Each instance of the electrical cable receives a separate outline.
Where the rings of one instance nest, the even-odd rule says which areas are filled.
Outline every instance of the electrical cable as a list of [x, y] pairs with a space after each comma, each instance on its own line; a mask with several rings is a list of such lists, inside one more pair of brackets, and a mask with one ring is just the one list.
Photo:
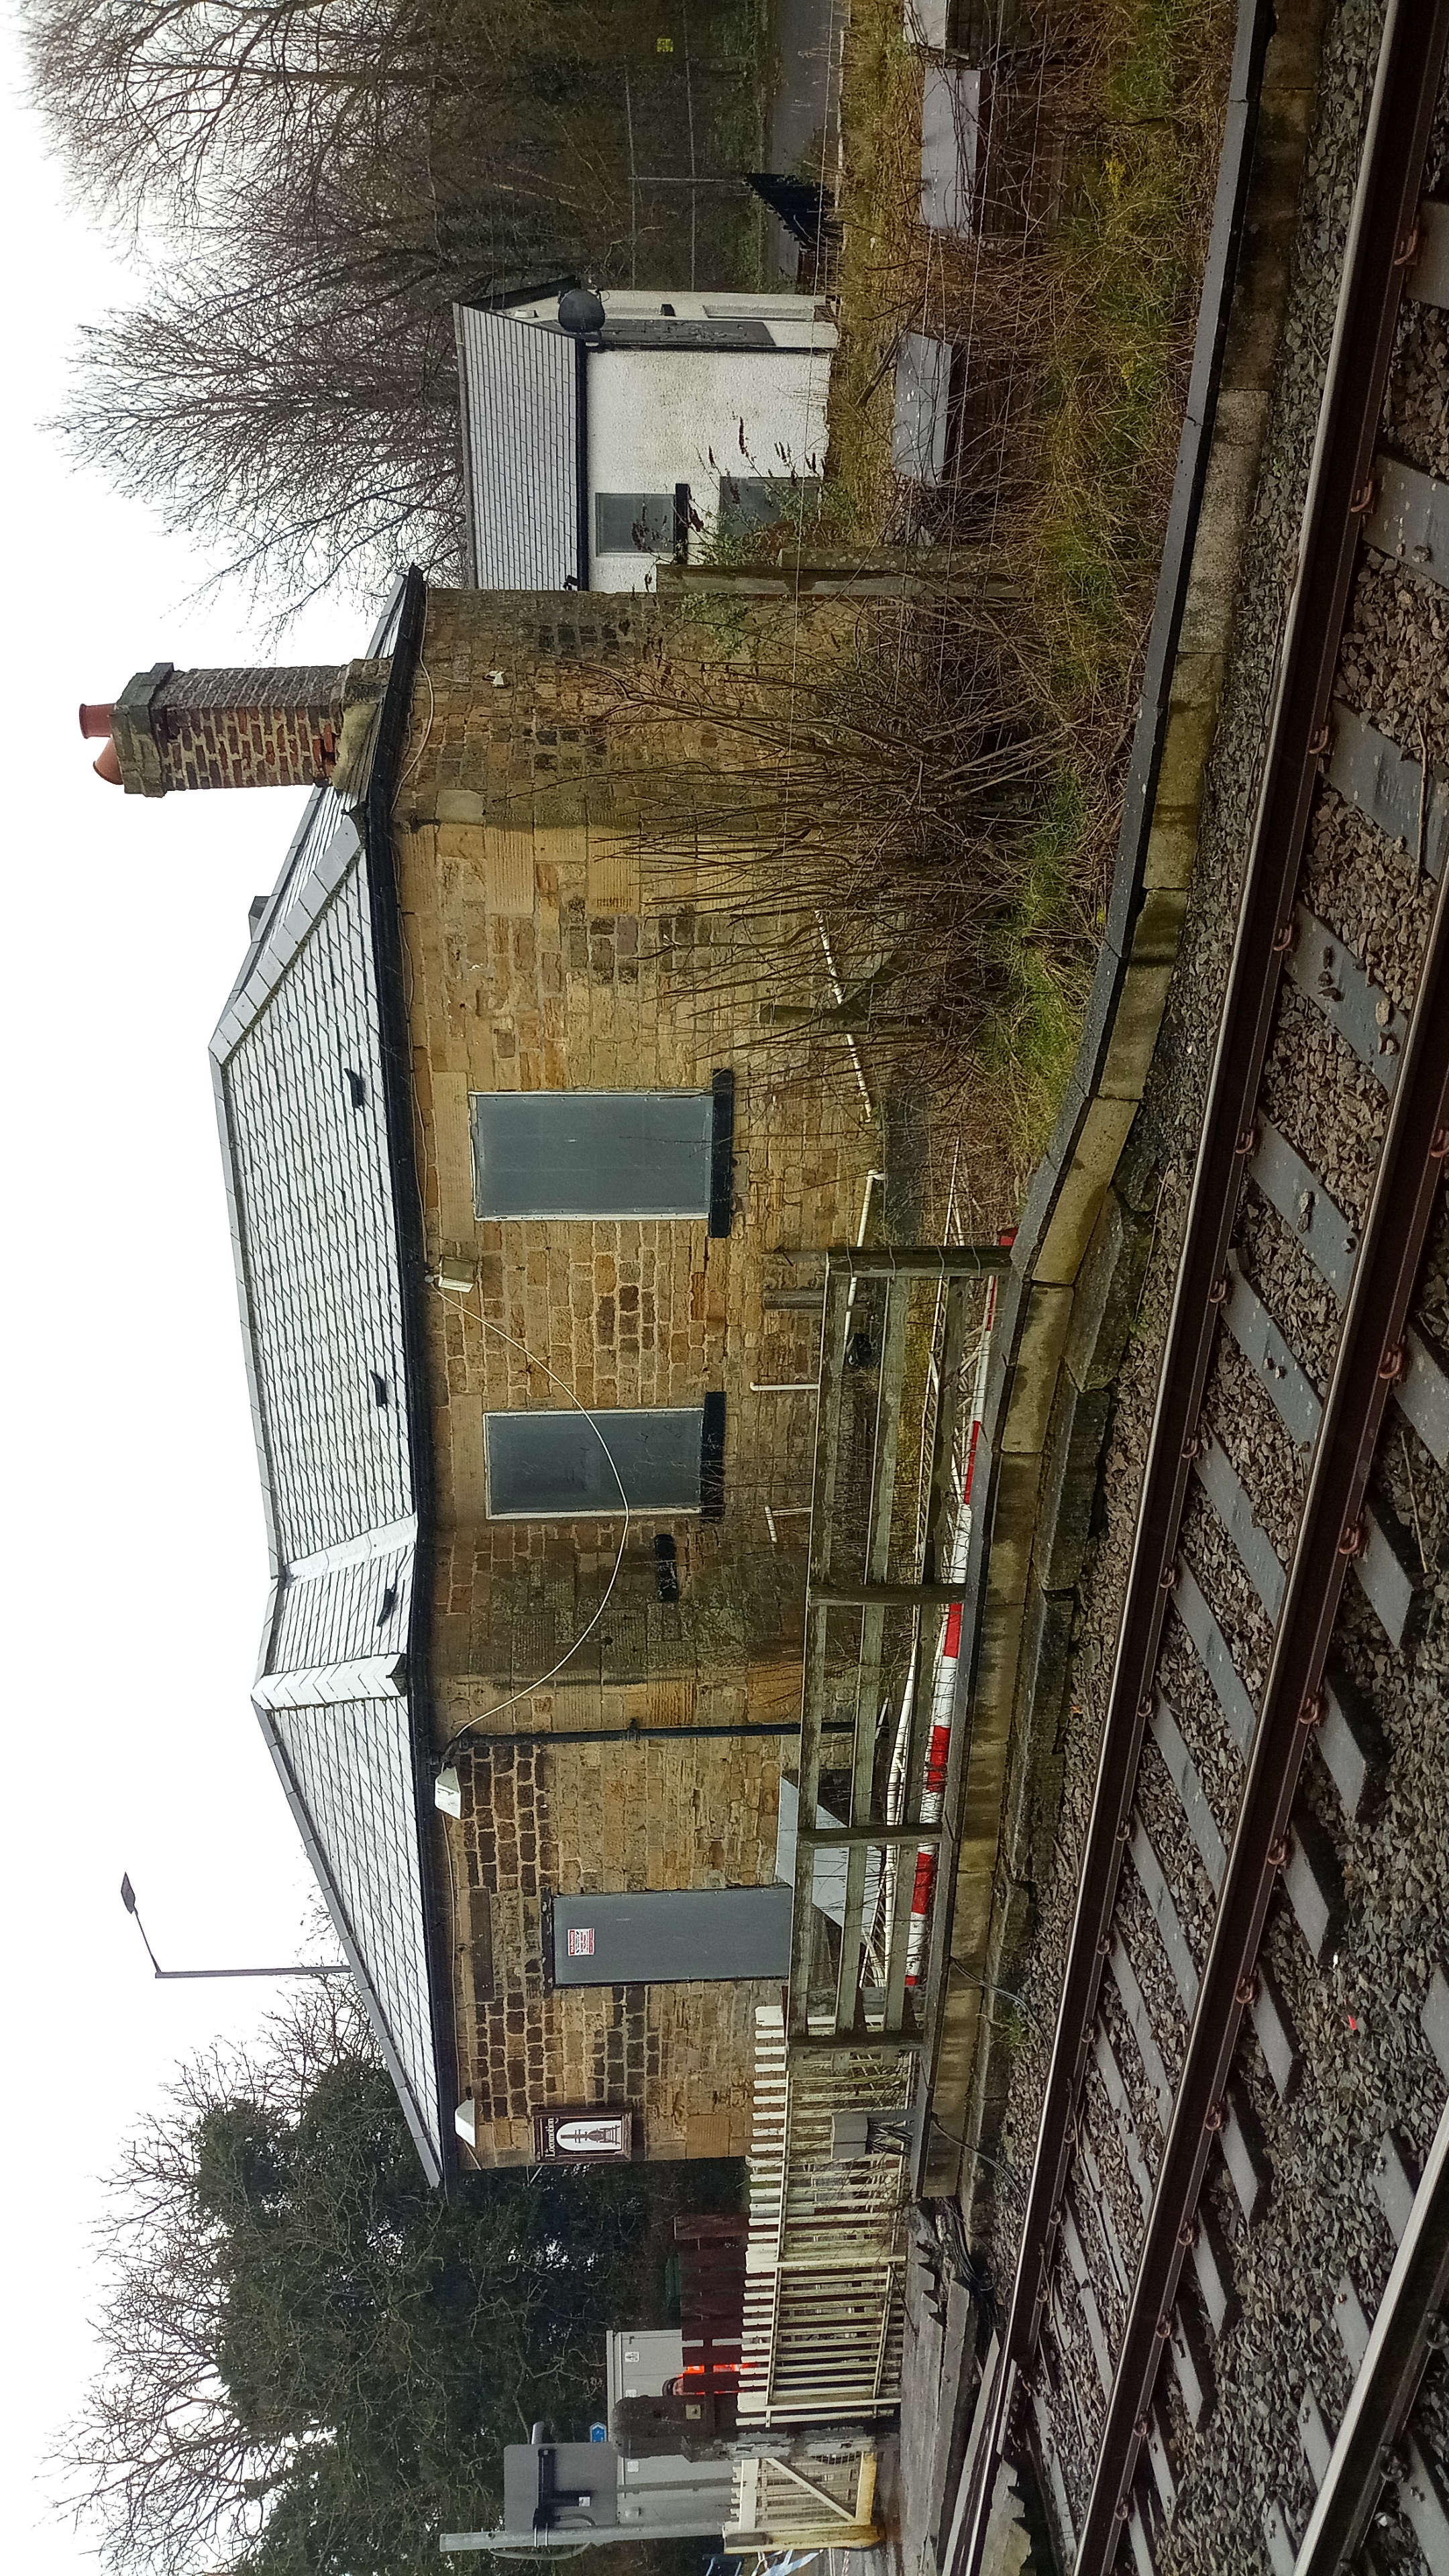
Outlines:
[[[615, 1460], [597, 1420], [579, 1398], [574, 1388], [544, 1361], [536, 1358], [524, 1343], [485, 1315], [480, 1281], [475, 1281], [479, 1297], [479, 1317], [483, 1328], [521, 1352], [529, 1368], [540, 1367], [552, 1383], [562, 1388], [571, 1403], [580, 1411], [600, 1445], [619, 1490], [624, 1516], [617, 1554], [605, 1590], [591, 1618], [560, 1660], [543, 1675], [466, 1721], [447, 1738], [441, 1751], [444, 1759], [453, 1746], [492, 1718], [544, 1688], [562, 1672], [601, 1621], [621, 1571], [632, 1517], [624, 1484]], [[466, 1312], [472, 1290], [461, 1303], [460, 1312]]]
[[[556, 1665], [520, 1690], [469, 1720], [445, 1740], [439, 1760], [444, 1760], [454, 1745], [489, 1720], [546, 1686], [566, 1667], [602, 1619], [621, 1569], [631, 1521], [627, 1494], [615, 1460], [596, 1420], [568, 1382], [485, 1312], [480, 1281], [475, 1281], [479, 1302], [479, 1320], [485, 1333], [491, 1332], [521, 1352], [529, 1369], [540, 1367], [552, 1383], [559, 1386], [584, 1417], [599, 1442], [619, 1490], [624, 1516], [618, 1551], [605, 1591], [589, 1622]], [[423, 1242], [427, 1239], [427, 1211], [421, 1177], [427, 1163], [427, 1131], [415, 1087], [411, 1088], [415, 1133], [421, 1140], [423, 1155], [411, 1157]], [[411, 1017], [414, 980], [411, 955], [405, 938], [402, 944], [406, 1002]], [[416, 768], [431, 732], [435, 701], [429, 677], [430, 716], [417, 757], [411, 767]], [[458, 1310], [465, 1314], [473, 1291]], [[440, 1294], [446, 1295], [435, 1275], [433, 1284]], [[420, 658], [419, 668], [428, 676]]]

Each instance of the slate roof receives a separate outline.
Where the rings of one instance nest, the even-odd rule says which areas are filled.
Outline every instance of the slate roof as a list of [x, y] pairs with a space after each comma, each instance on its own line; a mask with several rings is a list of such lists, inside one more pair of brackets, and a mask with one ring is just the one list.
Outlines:
[[522, 321], [504, 311], [455, 308], [462, 420], [469, 581], [483, 590], [555, 590], [588, 586], [587, 495], [581, 489], [584, 345], [551, 325]]
[[[441, 2103], [439, 2034], [447, 2007], [432, 1974], [426, 1856], [425, 1634], [417, 1562], [426, 1520], [427, 1464], [409, 1334], [405, 1248], [411, 1232], [410, 1110], [387, 1092], [395, 1054], [386, 1025], [390, 985], [384, 933], [392, 900], [386, 792], [349, 814], [329, 787], [315, 791], [210, 1046], [273, 1580], [252, 1700], [429, 2176], [441, 2181], [451, 2132]], [[422, 583], [410, 575], [368, 651], [394, 654], [394, 683], [379, 726], [379, 767], [405, 716], [411, 662], [398, 630], [421, 610]]]

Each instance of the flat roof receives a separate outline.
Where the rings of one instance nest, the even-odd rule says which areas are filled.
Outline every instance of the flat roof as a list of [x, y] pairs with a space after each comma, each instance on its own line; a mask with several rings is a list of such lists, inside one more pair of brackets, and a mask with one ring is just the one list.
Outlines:
[[517, 318], [507, 311], [455, 307], [467, 520], [467, 577], [482, 590], [557, 590], [588, 585], [586, 495], [583, 489], [584, 344], [545, 323]]

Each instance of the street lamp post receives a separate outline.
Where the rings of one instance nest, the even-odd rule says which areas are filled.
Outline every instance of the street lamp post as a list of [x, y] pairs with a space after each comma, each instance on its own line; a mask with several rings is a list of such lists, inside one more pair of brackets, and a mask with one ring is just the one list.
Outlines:
[[352, 1974], [347, 1962], [314, 1963], [296, 1963], [274, 1966], [166, 1969], [158, 1962], [138, 1910], [136, 1896], [128, 1875], [123, 1873], [120, 1892], [123, 1905], [135, 1921], [156, 1978], [161, 1980], [307, 1976], [326, 1977]]

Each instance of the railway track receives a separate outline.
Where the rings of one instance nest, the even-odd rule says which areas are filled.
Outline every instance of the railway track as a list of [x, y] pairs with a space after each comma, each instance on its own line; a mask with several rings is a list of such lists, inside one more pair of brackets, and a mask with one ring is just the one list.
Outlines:
[[[1376, 1669], [1408, 1654], [1429, 1570], [1414, 1479], [1449, 1469], [1449, 1365], [1421, 1276], [1449, 1153], [1449, 779], [1436, 779], [1416, 689], [1449, 658], [1449, 485], [1386, 402], [1402, 317], [1449, 307], [1449, 204], [1423, 200], [1425, 162], [1449, 34], [1449, 0], [1395, 1], [1386, 14], [1262, 784], [1172, 1312], [1020, 2249], [950, 2576], [978, 2576], [997, 2461], [1030, 2444], [1074, 2576], [1173, 2565], [1179, 2454], [1212, 2416], [1215, 2340], [1233, 2330], [1238, 2254], [1269, 2207], [1272, 2109], [1293, 2099], [1333, 1980], [1345, 1895], [1336, 1837], [1380, 1795], [1387, 1746], [1347, 1632], [1373, 1627]], [[1373, 2178], [1387, 2279], [1341, 2274], [1333, 2314], [1349, 2395], [1294, 2388], [1301, 2475], [1241, 2536], [1240, 2565], [1305, 2576], [1356, 2563], [1449, 2571], [1449, 2504], [1438, 2317], [1449, 2286], [1449, 2108], [1422, 2164], [1386, 2130]], [[1411, 2016], [1423, 2087], [1449, 2092], [1449, 1976], [1429, 1960]], [[1385, 635], [1401, 636], [1403, 674], [1386, 678]]]

